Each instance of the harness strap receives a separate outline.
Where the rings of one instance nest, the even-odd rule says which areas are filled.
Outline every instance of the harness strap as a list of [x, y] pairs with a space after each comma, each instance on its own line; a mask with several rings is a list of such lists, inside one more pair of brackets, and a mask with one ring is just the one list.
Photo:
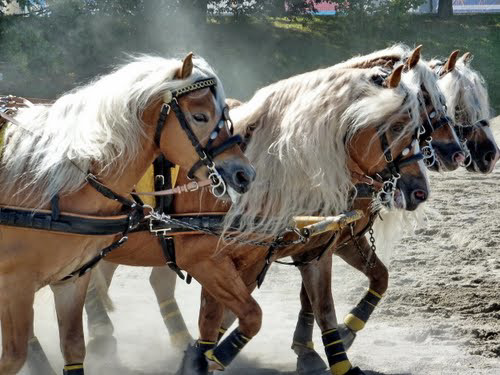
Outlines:
[[[173, 188], [172, 187], [171, 167], [175, 166], [162, 155], [161, 154], [153, 163], [154, 179], [154, 191], [160, 191]], [[162, 212], [165, 213], [169, 212], [173, 200], [173, 196], [159, 196], [156, 200], [156, 209], [158, 209]]]
[[86, 177], [86, 181], [98, 192], [107, 198], [114, 200], [129, 208], [136, 206], [136, 204], [130, 200], [114, 192], [109, 188], [97, 180], [95, 176], [90, 173]]
[[76, 276], [80, 277], [91, 270], [105, 257], [112, 251], [117, 248], [124, 244], [128, 239], [127, 235], [123, 235], [120, 239], [114, 242], [110, 245], [101, 250], [99, 254], [86, 263], [81, 267], [71, 273], [62, 279], [60, 281], [64, 281]]
[[54, 220], [52, 212], [46, 210], [40, 211], [34, 211], [30, 209], [26, 209], [6, 207], [0, 207], [0, 225], [29, 228], [33, 229], [48, 230], [75, 234], [100, 236], [105, 235], [114, 235], [122, 233], [130, 227], [130, 216], [122, 215], [116, 217], [102, 218], [88, 216], [60, 214], [57, 220]]
[[277, 260], [275, 262], [282, 265], [287, 265], [299, 267], [301, 266], [305, 266], [316, 260], [317, 261], [319, 261], [328, 250], [330, 250], [334, 243], [337, 237], [336, 233], [334, 233], [325, 245], [317, 256], [315, 256], [311, 259], [304, 261], [299, 260], [291, 262], [288, 262]]
[[[216, 147], [209, 149], [207, 144], [207, 155], [212, 159], [221, 154], [235, 145], [239, 145], [243, 142], [243, 138], [239, 134], [231, 137], [222, 144]], [[201, 159], [192, 166], [187, 175], [191, 178], [194, 176], [195, 171], [199, 169], [204, 163]]]
[[257, 277], [257, 287], [260, 288], [264, 281], [267, 273], [272, 263], [272, 261], [271, 260], [275, 253], [278, 248], [279, 238], [278, 240], [273, 242], [270, 246], [266, 257], [265, 264], [263, 268]]
[[59, 220], [60, 214], [59, 199], [59, 195], [57, 194], [55, 194], [51, 200], [52, 219], [52, 220], [56, 221]]
[[186, 184], [177, 186], [174, 188], [159, 191], [151, 192], [134, 192], [134, 194], [148, 196], [165, 196], [178, 194], [190, 192], [198, 190], [200, 188], [206, 187], [212, 184], [212, 182], [210, 179], [206, 179], [199, 182], [195, 181], [192, 181]]
[[155, 132], [154, 141], [157, 147], [160, 148], [160, 145], [161, 137], [166, 121], [168, 115], [170, 111], [170, 106], [167, 104], [163, 104], [162, 108], [161, 109], [157, 123], [156, 131]]
[[165, 257], [166, 263], [172, 271], [173, 271], [184, 281], [185, 277], [181, 270], [177, 265], [176, 262], [175, 247], [174, 238], [170, 236], [166, 236], [162, 234], [158, 234], [158, 240], [161, 246], [164, 257]]

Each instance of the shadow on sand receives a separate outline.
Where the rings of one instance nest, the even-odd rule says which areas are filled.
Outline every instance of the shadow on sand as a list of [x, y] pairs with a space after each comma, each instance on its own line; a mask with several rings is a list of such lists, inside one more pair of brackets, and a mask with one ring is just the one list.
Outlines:
[[[176, 360], [166, 360], [162, 366], [162, 371], [145, 371], [127, 367], [121, 361], [117, 353], [116, 340], [113, 338], [109, 338], [102, 341], [98, 340], [89, 343], [87, 347], [87, 355], [86, 366], [89, 370], [89, 373], [115, 375], [175, 375], [182, 359], [183, 352], [180, 352]], [[288, 370], [295, 365], [277, 365], [276, 368], [270, 368], [254, 359], [247, 358], [242, 354], [225, 372], [215, 372], [214, 375], [220, 374], [229, 375], [297, 375], [297, 372]], [[367, 370], [363, 370], [366, 375], [412, 375], [409, 373], [385, 373]], [[330, 375], [330, 371], [326, 371], [323, 373], [314, 375]]]

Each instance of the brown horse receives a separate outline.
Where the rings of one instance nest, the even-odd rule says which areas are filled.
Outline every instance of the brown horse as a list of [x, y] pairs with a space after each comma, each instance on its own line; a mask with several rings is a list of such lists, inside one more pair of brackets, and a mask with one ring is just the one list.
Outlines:
[[468, 154], [466, 162], [467, 168], [470, 172], [490, 173], [500, 157], [500, 152], [489, 126], [489, 121], [492, 116], [487, 89], [483, 77], [471, 67], [472, 55], [468, 52], [458, 59], [459, 51], [457, 50], [452, 52], [446, 61], [434, 60], [429, 62], [429, 66], [435, 70], [440, 77], [438, 83], [446, 98], [448, 104], [447, 108], [448, 116], [453, 119], [457, 126], [457, 133]]
[[[351, 179], [373, 182], [376, 187], [386, 186], [385, 192], [378, 196], [388, 206], [405, 207], [405, 196], [410, 207], [427, 198], [428, 184], [418, 152], [417, 130], [420, 123], [418, 93], [420, 89], [400, 82], [403, 65], [389, 74], [380, 68], [364, 69], [339, 69], [333, 67], [308, 73], [282, 81], [261, 90], [247, 103], [231, 112], [236, 118], [235, 129], [242, 134], [247, 134], [254, 128], [246, 152], [265, 173], [256, 190], [252, 188], [254, 212], [248, 209], [251, 202], [243, 199], [231, 207], [232, 214], [241, 218], [239, 230], [253, 238], [255, 232], [271, 238], [288, 224], [292, 216], [298, 214], [328, 214], [345, 210], [350, 206], [352, 187]], [[245, 245], [225, 244], [217, 236], [189, 235], [175, 236], [177, 264], [203, 285], [204, 307], [200, 322], [201, 340], [188, 354], [206, 368], [207, 364], [204, 353], [208, 348], [206, 342], [215, 344], [221, 323], [224, 307], [233, 311], [239, 319], [239, 328], [207, 356], [220, 365], [228, 365], [245, 342], [259, 331], [262, 311], [250, 294], [263, 267], [275, 258], [316, 250], [321, 245], [331, 240], [331, 235], [318, 236], [305, 245], [289, 246], [269, 255], [267, 245]], [[137, 253], [137, 248], [155, 244], [156, 240], [146, 233], [130, 235], [130, 243], [110, 255], [109, 260], [140, 265], [159, 265], [165, 261], [161, 253], [156, 254], [157, 263], [144, 263], [144, 252]], [[209, 201], [180, 197], [174, 205], [176, 212], [199, 212], [201, 203], [205, 210], [226, 212], [228, 207]], [[187, 359], [184, 371], [198, 371], [193, 368], [193, 360]], [[349, 361], [341, 360], [340, 368], [351, 371]], [[393, 187], [398, 178], [402, 187], [402, 194]], [[400, 173], [393, 175], [390, 168], [400, 169]], [[206, 308], [213, 309], [214, 314], [206, 315]], [[69, 321], [81, 319], [74, 315]], [[234, 223], [229, 215], [229, 223]]]
[[[421, 113], [423, 126], [432, 126], [432, 132], [426, 135], [422, 133], [421, 143], [425, 148], [428, 135], [432, 135], [432, 145], [438, 149], [436, 160], [431, 163], [432, 167], [437, 166], [439, 170], [451, 170], [456, 168], [463, 159], [460, 146], [457, 142], [451, 123], [447, 123], [442, 102], [442, 97], [436, 83], [437, 76], [433, 75], [431, 71], [419, 62], [420, 54], [420, 47], [414, 50], [410, 55], [408, 49], [402, 46], [395, 46], [387, 50], [379, 51], [370, 55], [352, 59], [341, 65], [358, 68], [369, 67], [377, 64], [387, 67], [391, 67], [398, 61], [408, 60], [406, 71], [402, 78], [411, 81], [422, 88], [421, 97], [422, 104]], [[150, 281], [157, 298], [164, 321], [171, 335], [171, 339], [174, 345], [183, 348], [191, 338], [187, 330], [174, 297], [176, 276], [165, 266], [164, 268], [154, 268], [151, 274]], [[88, 298], [87, 312], [88, 312], [91, 335], [112, 331], [112, 325], [102, 305], [96, 297], [95, 289]], [[117, 265], [106, 264], [105, 269], [106, 277], [109, 283]], [[233, 322], [229, 319], [223, 326], [227, 327]], [[236, 101], [231, 101], [233, 107], [240, 104]], [[128, 262], [124, 257], [120, 262]], [[370, 201], [364, 199], [365, 203]]]
[[[161, 287], [159, 282], [154, 283], [156, 279], [165, 283], [164, 277], [170, 276], [170, 282], [174, 274], [166, 270], [157, 269], [152, 273], [151, 280], [153, 285], [157, 283], [158, 287], [154, 287], [165, 321], [174, 341], [181, 340], [184, 344], [189, 337], [176, 303], [173, 299], [173, 288], [169, 288]], [[152, 250], [146, 254], [138, 253], [134, 250], [132, 254], [126, 251], [130, 249], [129, 247], [122, 249], [111, 256], [110, 261], [124, 264], [141, 265], [148, 265], [160, 261], [162, 265], [165, 261], [160, 250], [156, 244], [157, 251]], [[449, 154], [444, 155], [451, 161], [447, 164], [456, 167], [461, 160], [456, 154], [460, 152], [460, 148], [456, 141], [456, 137], [448, 124], [442, 124], [443, 126], [432, 132], [432, 136], [437, 140], [442, 139], [456, 148], [450, 148]], [[429, 120], [429, 114], [435, 113], [429, 124], [435, 124], [442, 119], [441, 108], [436, 104], [436, 100], [431, 100], [430, 98], [439, 98], [435, 93], [436, 89], [432, 85], [429, 89], [424, 85], [424, 89], [422, 94], [427, 105], [421, 109], [422, 121]], [[408, 65], [408, 71], [416, 68], [418, 62], [420, 50], [418, 48], [412, 56], [411, 65]], [[91, 326], [95, 327], [101, 323], [105, 323], [104, 326], [110, 326], [109, 319], [96, 318]], [[89, 319], [96, 315], [106, 316], [95, 312], [99, 310], [89, 308]], [[141, 238], [136, 244], [142, 244], [146, 241]], [[185, 203], [182, 203], [180, 207], [185, 207]], [[370, 200], [364, 200], [364, 202], [370, 202]], [[409, 201], [412, 199], [410, 194]], [[124, 255], [117, 258], [120, 254]], [[409, 203], [410, 206], [415, 203]], [[93, 332], [97, 331], [96, 327]], [[365, 205], [364, 209], [368, 209]], [[153, 241], [153, 246], [156, 241]], [[431, 92], [433, 96], [428, 93]]]
[[[89, 277], [87, 273], [61, 284], [63, 278], [83, 269], [99, 250], [113, 243], [121, 229], [104, 235], [83, 235], [79, 232], [66, 233], [58, 219], [96, 221], [103, 223], [112, 219], [124, 224], [123, 231], [134, 224], [131, 216], [118, 216], [126, 205], [131, 213], [140, 214], [140, 209], [127, 197], [153, 160], [161, 153], [174, 162], [188, 169], [202, 157], [211, 163], [194, 171], [196, 178], [203, 179], [210, 174], [217, 185], [241, 192], [247, 190], [254, 177], [254, 170], [237, 147], [229, 149], [214, 158], [204, 141], [216, 132], [219, 136], [214, 144], [230, 136], [223, 120], [224, 94], [220, 82], [209, 65], [201, 59], [192, 60], [191, 53], [182, 61], [151, 57], [137, 59], [88, 85], [63, 96], [50, 106], [32, 105], [1, 117], [9, 119], [2, 127], [3, 146], [0, 163], [0, 184], [3, 193], [0, 199], [0, 315], [3, 347], [0, 368], [0, 374], [16, 374], [24, 362], [33, 321], [33, 302], [35, 291], [48, 284], [53, 287], [60, 329], [61, 346], [67, 366], [64, 373], [83, 374], [83, 328], [80, 319], [70, 319], [74, 314], [81, 315]], [[58, 292], [71, 289], [71, 296]], [[98, 233], [102, 228], [100, 224], [95, 226]]]
[[[487, 172], [493, 169], [499, 156], [498, 149], [486, 122], [481, 123], [480, 118], [489, 119], [489, 104], [487, 100], [487, 93], [483, 82], [477, 72], [473, 72], [463, 58], [458, 64], [459, 68], [455, 71], [457, 51], [454, 51], [442, 66], [438, 83], [445, 95], [448, 109], [447, 114], [458, 123], [456, 127], [462, 141], [470, 151], [465, 162], [469, 171], [474, 172]], [[363, 235], [354, 240], [349, 241], [336, 249], [335, 254], [341, 257], [346, 262], [366, 275], [369, 280], [369, 291], [356, 307], [345, 317], [344, 323], [340, 328], [346, 349], [350, 347], [358, 332], [362, 329], [373, 312], [375, 307], [387, 289], [388, 281], [388, 270], [374, 252], [367, 238]], [[321, 311], [327, 311], [330, 305], [329, 299], [323, 295], [319, 298], [308, 290], [308, 286], [303, 283], [300, 298], [302, 306], [299, 315], [292, 346], [298, 355], [298, 368], [305, 373], [325, 368], [325, 364], [310, 345], [312, 338], [315, 316], [320, 326]], [[320, 278], [324, 281], [323, 286], [316, 285], [315, 289], [320, 290], [329, 284], [331, 260], [325, 258], [321, 262], [301, 267], [301, 273], [319, 275], [326, 273]], [[486, 103], [470, 99], [474, 94], [476, 98], [486, 99]], [[465, 119], [463, 114], [470, 114]]]
[[[458, 62], [459, 69], [453, 73], [457, 60], [457, 52], [453, 52], [444, 63], [430, 63], [431, 67], [441, 66], [438, 84], [445, 90], [447, 99], [454, 102], [460, 99], [459, 105], [447, 107], [449, 116], [457, 121], [456, 113], [468, 115], [471, 120], [459, 119], [460, 126], [470, 128], [466, 135], [460, 132], [460, 136], [467, 135], [466, 139], [472, 161], [467, 168], [472, 171], [487, 171], [493, 168], [498, 157], [497, 147], [486, 126], [469, 126], [482, 118], [489, 119], [489, 102], [473, 100], [465, 92], [466, 88], [478, 98], [488, 98], [483, 81], [474, 71], [470, 72], [470, 54], [465, 54]], [[174, 343], [180, 343], [184, 345], [190, 336], [186, 329], [174, 298], [174, 292], [176, 276], [166, 267], [158, 267], [153, 269], [150, 280], [159, 302], [161, 311]], [[376, 298], [384, 293], [387, 287], [388, 273], [382, 262], [372, 253], [373, 262], [367, 267], [367, 259], [371, 251], [366, 240], [361, 236], [359, 247], [350, 242], [338, 247], [335, 253], [369, 277], [371, 291], [367, 298]], [[310, 346], [314, 318], [305, 287], [303, 285], [301, 293], [302, 308], [294, 337], [293, 347], [299, 355], [298, 368], [305, 371], [317, 368], [321, 369], [326, 366]], [[388, 54], [392, 58], [382, 56], [380, 51], [371, 60], [361, 56], [356, 63], [367, 66], [375, 61], [379, 65], [391, 66], [402, 58], [398, 48], [393, 47]], [[89, 327], [103, 321], [110, 325], [109, 317], [98, 310], [89, 308]], [[304, 268], [310, 268], [304, 273], [320, 275], [322, 271], [329, 272], [330, 269], [326, 261], [326, 256], [316, 265], [318, 270], [314, 270], [314, 264]], [[346, 336], [344, 343], [350, 346], [354, 337], [354, 332], [343, 326], [343, 332]], [[434, 145], [447, 139], [435, 131], [432, 135]], [[441, 165], [447, 165], [442, 152], [437, 151], [437, 156], [442, 159]], [[423, 87], [422, 95], [429, 97], [427, 88]], [[115, 267], [110, 264], [105, 267], [111, 270], [110, 277]], [[223, 326], [228, 327], [232, 321], [229, 317]], [[156, 255], [160, 256], [159, 246], [152, 243], [157, 248]], [[433, 108], [428, 108], [427, 113], [430, 117]], [[358, 330], [365, 324], [358, 321]], [[364, 321], [371, 315], [365, 312]], [[98, 303], [97, 299], [92, 299], [94, 305]], [[322, 309], [328, 312], [328, 304]], [[456, 99], [448, 97], [456, 94]], [[118, 262], [126, 262], [125, 257]], [[442, 79], [451, 76], [455, 79]], [[448, 136], [448, 142], [454, 138]], [[350, 317], [351, 323], [356, 318]], [[463, 75], [471, 77], [466, 80]], [[446, 90], [447, 86], [455, 88]], [[356, 61], [349, 61], [350, 65]], [[447, 158], [452, 159], [450, 153]], [[329, 301], [326, 297], [323, 301]], [[437, 120], [435, 115], [432, 119]], [[438, 145], [435, 149], [440, 150]]]
[[[394, 183], [388, 165], [400, 170], [402, 193], [387, 189], [387, 197], [380, 198], [387, 204], [405, 208], [405, 195], [411, 207], [426, 199], [428, 192], [427, 182], [418, 151], [416, 131], [420, 124], [418, 91], [400, 82], [402, 65], [390, 75], [379, 69], [342, 69], [330, 68], [309, 73], [279, 82], [258, 92], [251, 101], [235, 109], [231, 114], [236, 116], [235, 127], [242, 135], [255, 128], [246, 151], [262, 170], [268, 169], [259, 186], [268, 186], [267, 190], [254, 193], [267, 195], [263, 198], [253, 197], [253, 202], [261, 202], [262, 208], [256, 207], [270, 222], [257, 222], [258, 228], [253, 228], [256, 216], [241, 224], [240, 230], [252, 233], [274, 233], [295, 213], [309, 214], [338, 211], [349, 207], [349, 194], [352, 188], [351, 176], [367, 181], [378, 173], [386, 178], [386, 187]], [[331, 235], [323, 235], [315, 238], [306, 245], [292, 245], [269, 253], [268, 246], [223, 244], [218, 237], [206, 235], [183, 235], [175, 237], [176, 263], [203, 285], [203, 306], [200, 318], [200, 339], [196, 347], [190, 349], [183, 367], [184, 373], [203, 372], [207, 370], [204, 353], [219, 366], [228, 365], [247, 341], [259, 331], [262, 311], [250, 294], [265, 265], [276, 258], [308, 252], [313, 255], [333, 239]], [[155, 239], [142, 232], [127, 248], [117, 249], [108, 260], [112, 262], [140, 265], [159, 265], [165, 261], [161, 251], [137, 252], [145, 246], [153, 246], [159, 250]], [[228, 207], [218, 205], [208, 199], [201, 200], [185, 197], [175, 198], [174, 212], [226, 211]], [[211, 352], [207, 350], [216, 343], [225, 307], [232, 310], [239, 319], [239, 328]], [[320, 144], [313, 148], [307, 143], [295, 143], [309, 131], [313, 132], [308, 139], [312, 142], [323, 142], [329, 139], [330, 145]], [[286, 143], [286, 147], [266, 154], [271, 144], [279, 139]], [[346, 357], [335, 368], [354, 373]], [[292, 143], [296, 149], [303, 149], [302, 158], [288, 156]], [[238, 215], [245, 215], [249, 208], [243, 200], [237, 207]], [[270, 175], [282, 177], [279, 187], [272, 187]], [[302, 94], [310, 107], [299, 105]], [[266, 204], [281, 203], [266, 212]], [[301, 164], [313, 162], [320, 163], [307, 168]], [[321, 177], [317, 172], [318, 167], [326, 171]], [[342, 88], [342, 96], [332, 95]], [[336, 159], [339, 163], [332, 170], [331, 165]], [[318, 183], [318, 178], [324, 178], [324, 184]], [[196, 361], [205, 367], [197, 369]], [[276, 225], [276, 218], [282, 222]], [[351, 101], [356, 96], [359, 101]]]

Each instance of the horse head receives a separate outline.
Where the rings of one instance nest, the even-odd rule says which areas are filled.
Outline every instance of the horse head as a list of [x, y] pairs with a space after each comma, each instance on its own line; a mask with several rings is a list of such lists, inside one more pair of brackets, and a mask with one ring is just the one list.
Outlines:
[[349, 144], [350, 170], [353, 164], [373, 181], [373, 185], [379, 190], [378, 197], [382, 204], [392, 207], [409, 210], [414, 210], [421, 203], [428, 199], [429, 191], [429, 186], [426, 172], [419, 146], [418, 135], [419, 124], [417, 91], [401, 83], [401, 75], [405, 65], [399, 65], [391, 74], [385, 77], [375, 76], [374, 82], [381, 86], [382, 95], [391, 95], [397, 103], [392, 110], [386, 112], [384, 117], [380, 118], [372, 125], [356, 132], [350, 137]]
[[458, 59], [459, 51], [457, 50], [452, 52], [445, 62], [436, 60], [430, 62], [430, 67], [434, 69], [439, 76], [438, 83], [446, 98], [447, 104], [447, 115], [455, 121], [457, 134], [462, 144], [467, 157], [464, 163], [468, 171], [474, 172], [487, 173], [491, 172], [500, 157], [500, 152], [489, 126], [491, 115], [487, 90], [483, 79], [480, 74], [471, 67], [472, 55], [468, 52]]

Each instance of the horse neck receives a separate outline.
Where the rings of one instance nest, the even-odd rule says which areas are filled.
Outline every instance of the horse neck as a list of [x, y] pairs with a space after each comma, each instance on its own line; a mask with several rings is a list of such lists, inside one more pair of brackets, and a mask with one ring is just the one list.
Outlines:
[[[147, 126], [145, 130], [146, 135], [143, 139], [141, 146], [142, 151], [132, 160], [127, 164], [120, 175], [112, 173], [107, 176], [102, 176], [96, 175], [100, 182], [104, 184], [114, 192], [124, 197], [131, 199], [130, 192], [145, 173], [152, 163], [155, 158], [158, 154], [157, 146], [152, 142], [154, 129], [153, 127]], [[122, 205], [120, 203], [106, 197], [87, 184], [77, 192], [61, 197], [60, 202], [60, 207], [62, 211], [83, 214], [112, 215], [119, 211]], [[119, 159], [117, 164], [120, 165]]]

